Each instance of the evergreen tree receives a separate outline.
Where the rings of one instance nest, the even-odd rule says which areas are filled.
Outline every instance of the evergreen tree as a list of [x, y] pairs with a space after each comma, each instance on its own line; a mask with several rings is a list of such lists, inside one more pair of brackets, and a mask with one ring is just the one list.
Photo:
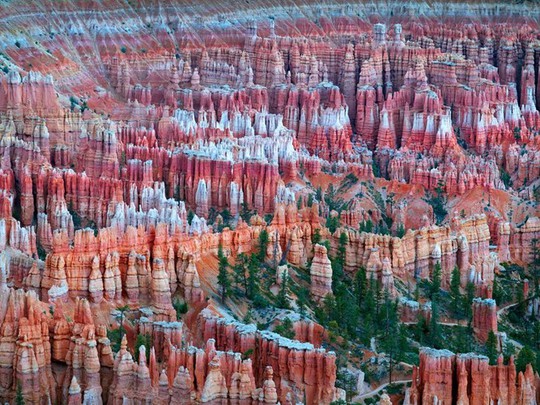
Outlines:
[[486, 352], [487, 356], [489, 359], [489, 365], [493, 365], [497, 364], [498, 352], [497, 347], [498, 349], [498, 341], [496, 336], [494, 332], [490, 330], [486, 343]]
[[425, 201], [432, 206], [433, 210], [434, 218], [438, 226], [442, 222], [447, 214], [446, 205], [446, 199], [444, 195], [444, 183], [440, 179], [435, 190], [435, 194], [431, 194]]
[[422, 346], [425, 342], [425, 338], [426, 334], [429, 330], [429, 327], [425, 318], [421, 312], [419, 312], [417, 321], [415, 329], [415, 333], [416, 339]]
[[317, 187], [315, 195], [316, 199], [318, 202], [322, 202], [322, 189], [319, 185], [319, 187]]
[[370, 281], [368, 287], [368, 292], [364, 300], [364, 312], [372, 316], [373, 319], [376, 319], [377, 305], [376, 301], [377, 299], [377, 282], [374, 278], [373, 272], [370, 277]]
[[460, 291], [460, 273], [459, 269], [456, 265], [451, 273], [450, 291], [452, 311], [455, 316], [460, 313], [460, 309], [462, 298]]
[[517, 304], [515, 308], [515, 314], [521, 318], [525, 317], [526, 309], [527, 305], [525, 300], [523, 288], [523, 284], [519, 284], [517, 287], [516, 296], [516, 300]]
[[332, 234], [336, 231], [340, 224], [339, 217], [337, 216], [329, 216], [326, 221], [326, 226]]
[[531, 364], [535, 369], [536, 365], [536, 356], [533, 350], [528, 346], [524, 346], [520, 351], [517, 357], [515, 364], [517, 372], [524, 372], [528, 364]]
[[253, 299], [258, 295], [260, 290], [259, 281], [259, 264], [255, 254], [252, 254], [248, 263], [248, 271], [247, 290], [247, 294], [248, 298]]
[[368, 220], [361, 222], [359, 228], [360, 232], [372, 233], [373, 231], [373, 223], [370, 218]]
[[476, 288], [473, 282], [468, 282], [466, 286], [466, 292], [464, 309], [468, 319], [471, 319], [472, 315], [472, 304], [476, 294]]
[[354, 291], [358, 307], [361, 307], [364, 299], [367, 292], [367, 276], [365, 267], [361, 267], [355, 275], [354, 282]]
[[383, 333], [382, 346], [384, 350], [389, 356], [389, 381], [392, 382], [392, 377], [394, 357], [398, 352], [399, 348], [399, 332], [396, 305], [391, 301], [388, 291], [385, 289], [382, 308], [382, 312], [384, 328]]
[[324, 200], [328, 207], [330, 211], [334, 210], [338, 212], [340, 212], [342, 208], [343, 204], [343, 200], [342, 199], [337, 197], [336, 192], [334, 186], [331, 182], [328, 187], [324, 196]]
[[534, 238], [532, 241], [532, 245], [531, 250], [533, 258], [529, 266], [529, 272], [533, 280], [534, 290], [535, 295], [539, 295], [539, 290], [540, 268], [540, 247], [538, 244], [538, 239]]
[[282, 336], [287, 338], [292, 339], [295, 337], [294, 326], [292, 321], [287, 316], [281, 323], [274, 328], [274, 332], [277, 333]]
[[441, 347], [440, 342], [441, 344], [441, 332], [439, 322], [439, 312], [438, 305], [437, 301], [432, 301], [430, 325], [429, 328], [431, 345], [437, 349]]
[[276, 301], [276, 305], [278, 308], [289, 309], [290, 309], [290, 306], [289, 301], [287, 296], [288, 288], [288, 282], [289, 278], [288, 274], [286, 270], [284, 270], [282, 275], [282, 279], [280, 289], [278, 293]]
[[457, 326], [455, 334], [455, 346], [454, 350], [459, 353], [467, 353], [471, 351], [470, 336], [471, 336], [468, 332], [466, 328], [461, 326]]
[[540, 321], [536, 320], [534, 314], [533, 317], [534, 315], [533, 328], [532, 326], [533, 332], [533, 347], [537, 350], [540, 346]]
[[331, 321], [333, 321], [335, 316], [336, 316], [336, 312], [337, 306], [335, 298], [332, 294], [328, 294], [323, 298], [323, 302], [322, 304], [325, 323], [327, 324]]
[[510, 358], [510, 357], [515, 355], [515, 347], [513, 343], [509, 341], [507, 341], [504, 346], [503, 350], [504, 362], [507, 365]]
[[316, 228], [312, 236], [312, 245], [314, 245], [320, 243], [321, 239], [320, 228]]
[[342, 267], [344, 266], [346, 254], [346, 246], [348, 243], [348, 237], [346, 233], [345, 232], [341, 232], [338, 243], [337, 254], [336, 260], [340, 265]]
[[333, 280], [332, 287], [335, 294], [338, 285], [343, 277], [343, 266], [345, 261], [346, 247], [348, 242], [348, 238], [346, 233], [342, 232], [340, 235], [338, 245], [336, 258], [331, 261], [332, 265], [332, 276]]
[[416, 283], [414, 294], [414, 300], [418, 302], [419, 302], [420, 298], [420, 290], [419, 283]]
[[258, 249], [257, 258], [259, 262], [259, 263], [263, 263], [265, 259], [268, 245], [269, 241], [269, 237], [268, 233], [264, 228], [260, 233], [258, 239]]
[[224, 209], [221, 213], [221, 215], [223, 219], [223, 226], [228, 226], [230, 221], [231, 217], [230, 211], [228, 209]]
[[247, 256], [243, 252], [237, 256], [236, 263], [233, 268], [234, 272], [234, 280], [236, 285], [242, 289], [246, 296], [248, 292], [248, 278], [246, 272], [246, 267], [248, 260]]
[[492, 296], [495, 301], [500, 305], [501, 305], [505, 302], [506, 302], [504, 294], [504, 292], [501, 287], [497, 278], [496, 276], [493, 282], [493, 289]]
[[240, 216], [243, 220], [244, 222], [249, 223], [250, 220], [253, 213], [249, 208], [247, 202], [243, 202], [242, 205]]
[[136, 362], [138, 362], [139, 358], [139, 348], [140, 346], [144, 346], [146, 350], [146, 353], [149, 354], [152, 346], [152, 341], [151, 343], [152, 338], [150, 334], [138, 334], [136, 340], [134, 348], [134, 357]]
[[401, 223], [399, 224], [398, 225], [396, 231], [396, 235], [398, 238], [402, 238], [405, 234], [405, 228], [403, 224]]
[[351, 294], [350, 292], [344, 283], [340, 283], [335, 293], [336, 311], [334, 318], [343, 329], [351, 336], [355, 336], [357, 332], [359, 310], [353, 299], [351, 303]]
[[189, 224], [190, 226], [195, 215], [193, 211], [190, 209], [187, 214], [188, 225]]
[[430, 297], [433, 301], [437, 299], [440, 292], [441, 284], [441, 278], [442, 272], [440, 262], [437, 262], [434, 267], [430, 289]]
[[17, 383], [17, 386], [15, 400], [15, 404], [18, 405], [24, 405], [25, 403], [25, 402], [22, 390], [22, 386], [19, 380]]
[[119, 313], [118, 319], [119, 318], [120, 341], [121, 341], [125, 332], [124, 324], [125, 312], [126, 312], [130, 310], [129, 305], [125, 305], [121, 306], [115, 308]]
[[299, 313], [303, 318], [306, 314], [306, 310], [309, 299], [308, 296], [308, 291], [304, 288], [300, 288], [298, 292], [297, 293], [297, 298], [296, 303], [298, 310]]
[[405, 354], [409, 349], [409, 345], [407, 337], [407, 330], [405, 325], [401, 323], [398, 323], [398, 350], [396, 356], [396, 361], [404, 361], [405, 359]]
[[219, 267], [217, 281], [220, 288], [220, 293], [221, 301], [224, 302], [228, 294], [230, 293], [231, 283], [228, 270], [229, 265], [227, 257], [223, 253], [222, 245], [220, 243], [218, 250], [218, 263]]

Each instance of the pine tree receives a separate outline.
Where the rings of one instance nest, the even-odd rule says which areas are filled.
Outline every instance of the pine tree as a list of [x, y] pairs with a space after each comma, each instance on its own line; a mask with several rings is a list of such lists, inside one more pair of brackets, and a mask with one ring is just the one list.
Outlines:
[[282, 320], [281, 323], [274, 328], [274, 332], [277, 333], [282, 336], [287, 338], [292, 339], [295, 337], [294, 326], [292, 320], [287, 317]]
[[290, 306], [289, 301], [287, 296], [288, 288], [288, 282], [289, 278], [288, 274], [286, 270], [284, 270], [282, 276], [281, 284], [280, 289], [278, 293], [276, 301], [276, 305], [278, 308], [289, 309], [290, 309]]
[[494, 332], [490, 330], [486, 343], [486, 352], [487, 356], [489, 359], [489, 365], [493, 365], [497, 364], [498, 352], [497, 347], [498, 349], [498, 341], [496, 336]]
[[430, 293], [430, 298], [435, 301], [438, 297], [440, 291], [441, 285], [441, 271], [442, 273], [440, 262], [437, 262], [434, 267], [431, 284]]
[[240, 213], [240, 217], [245, 221], [243, 222], [249, 223], [250, 220], [253, 213], [249, 208], [248, 204], [244, 201], [242, 204], [241, 212]]
[[345, 260], [346, 250], [346, 246], [348, 242], [348, 238], [346, 233], [342, 232], [340, 235], [338, 245], [336, 258], [331, 261], [332, 265], [332, 276], [333, 280], [332, 287], [335, 294], [338, 285], [343, 277], [343, 268]]
[[419, 312], [415, 329], [415, 334], [416, 338], [421, 345], [425, 344], [425, 337], [427, 331], [428, 333], [429, 329], [429, 328], [426, 320], [422, 313], [423, 312]]
[[231, 283], [228, 270], [229, 265], [227, 257], [223, 253], [222, 245], [220, 243], [218, 250], [218, 260], [219, 268], [217, 280], [218, 284], [220, 288], [220, 293], [221, 301], [224, 302], [227, 296], [230, 293]]
[[242, 288], [245, 295], [247, 295], [248, 291], [248, 278], [246, 272], [246, 267], [248, 260], [247, 256], [243, 252], [237, 256], [236, 263], [233, 268], [234, 272], [234, 279], [235, 283], [238, 287]]
[[376, 317], [376, 310], [377, 302], [376, 304], [377, 294], [377, 283], [374, 277], [373, 272], [370, 277], [369, 285], [368, 286], [367, 293], [364, 300], [364, 312], [370, 315], [373, 315], [373, 319], [377, 318]]
[[468, 319], [471, 319], [472, 315], [472, 306], [476, 293], [476, 288], [473, 282], [468, 282], [466, 286], [465, 308], [465, 312], [467, 316]]
[[260, 232], [258, 239], [258, 249], [257, 258], [259, 262], [259, 263], [263, 263], [265, 260], [269, 238], [268, 232], [264, 229]]
[[22, 390], [22, 386], [20, 380], [19, 382], [18, 380], [17, 385], [15, 400], [15, 404], [18, 405], [24, 405], [25, 403], [25, 402]]
[[337, 257], [336, 259], [342, 267], [344, 266], [346, 254], [346, 246], [348, 242], [348, 237], [346, 233], [345, 232], [341, 232], [339, 239], [337, 253]]
[[338, 216], [337, 215], [335, 216], [330, 216], [328, 217], [326, 222], [326, 226], [332, 234], [335, 232], [340, 225], [340, 221]]
[[532, 330], [533, 328], [533, 335], [534, 337], [533, 344], [534, 342], [533, 347], [538, 348], [540, 348], [540, 321], [536, 320], [534, 320]]
[[190, 209], [187, 214], [187, 216], [188, 224], [191, 225], [191, 223], [195, 215], [193, 211]]
[[538, 246], [538, 239], [534, 238], [532, 241], [532, 246], [531, 250], [533, 259], [529, 266], [529, 272], [532, 277], [533, 281], [534, 288], [534, 292], [538, 295], [539, 291], [540, 267], [540, 246]]
[[526, 303], [524, 295], [523, 286], [523, 284], [519, 284], [517, 287], [516, 296], [516, 303], [517, 301], [516, 310], [516, 314], [521, 318], [525, 317], [526, 309]]
[[124, 324], [125, 312], [130, 310], [130, 308], [128, 305], [124, 305], [116, 308], [116, 309], [119, 313], [119, 321], [120, 327], [119, 325], [120, 333], [120, 341], [121, 341], [125, 332]]
[[531, 364], [535, 369], [536, 365], [536, 356], [533, 350], [528, 346], [524, 346], [520, 351], [517, 357], [515, 364], [517, 372], [524, 372], [528, 364]]
[[297, 292], [297, 297], [296, 304], [298, 309], [298, 313], [303, 317], [306, 315], [306, 311], [308, 300], [308, 291], [304, 288], [300, 288]]
[[405, 228], [403, 224], [401, 223], [399, 224], [398, 225], [396, 231], [396, 235], [398, 238], [402, 238], [405, 234]]
[[321, 239], [320, 228], [316, 228], [312, 236], [312, 245], [314, 245], [320, 243]]
[[327, 294], [323, 299], [322, 307], [323, 309], [323, 313], [327, 324], [328, 323], [332, 321], [335, 320], [337, 306], [335, 298], [332, 294]]
[[370, 218], [368, 220], [361, 222], [359, 228], [360, 232], [372, 233], [373, 231], [373, 223]]
[[460, 273], [459, 269], [456, 265], [453, 270], [451, 275], [450, 290], [450, 294], [452, 302], [452, 311], [456, 317], [460, 313], [460, 309], [462, 298], [460, 291]]
[[511, 341], [507, 341], [504, 346], [503, 350], [504, 362], [506, 364], [508, 364], [510, 357], [515, 355], [515, 349], [516, 349], [514, 345]]
[[392, 377], [394, 358], [398, 351], [399, 339], [399, 334], [397, 314], [396, 308], [394, 304], [391, 300], [388, 291], [385, 289], [384, 294], [382, 309], [383, 323], [384, 325], [382, 345], [385, 351], [389, 356], [389, 381], [392, 382]]
[[420, 298], [420, 290], [419, 283], [416, 283], [414, 294], [414, 300], [418, 302], [419, 302]]
[[467, 353], [471, 351], [470, 339], [469, 338], [470, 334], [468, 333], [466, 328], [461, 326], [457, 326], [457, 329], [455, 333], [455, 351], [459, 353]]
[[429, 327], [431, 345], [436, 348], [440, 348], [440, 344], [441, 334], [439, 322], [439, 311], [437, 301], [432, 301], [431, 312], [430, 326]]
[[396, 361], [404, 361], [405, 359], [405, 354], [409, 349], [409, 345], [407, 337], [407, 330], [405, 325], [401, 323], [399, 323], [398, 330], [398, 350], [396, 358]]
[[150, 334], [138, 334], [136, 340], [134, 348], [134, 353], [135, 361], [138, 362], [139, 358], [139, 347], [143, 345], [146, 349], [146, 353], [149, 354], [152, 346], [152, 338]]
[[354, 282], [354, 292], [356, 300], [358, 307], [361, 307], [364, 299], [367, 292], [367, 276], [365, 267], [361, 267], [355, 275]]
[[351, 302], [351, 298], [350, 291], [344, 283], [339, 283], [338, 288], [336, 288], [335, 293], [336, 308], [335, 319], [338, 323], [350, 336], [354, 336], [357, 332], [359, 313], [359, 309], [354, 301]]
[[505, 302], [504, 292], [501, 287], [498, 281], [498, 280], [496, 276], [493, 282], [493, 289], [492, 296], [494, 300], [499, 304], [497, 305], [501, 305]]
[[248, 263], [248, 271], [247, 290], [247, 294], [248, 298], [253, 299], [258, 295], [260, 290], [259, 281], [259, 263], [256, 255], [252, 254]]

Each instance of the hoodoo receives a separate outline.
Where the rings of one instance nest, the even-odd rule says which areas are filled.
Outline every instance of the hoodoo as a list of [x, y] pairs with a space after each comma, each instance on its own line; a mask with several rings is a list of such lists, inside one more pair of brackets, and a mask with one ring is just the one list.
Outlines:
[[71, 0], [12, 0], [0, 2], [0, 403], [13, 404], [232, 404], [335, 405], [348, 403], [426, 405], [536, 405], [540, 400], [540, 10], [537, 1], [305, 1]]

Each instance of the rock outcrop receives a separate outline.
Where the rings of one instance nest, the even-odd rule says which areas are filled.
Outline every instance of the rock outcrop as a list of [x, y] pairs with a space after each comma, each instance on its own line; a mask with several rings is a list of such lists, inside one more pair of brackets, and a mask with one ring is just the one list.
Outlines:
[[311, 285], [311, 294], [315, 300], [322, 301], [326, 295], [332, 293], [332, 269], [330, 260], [328, 259], [326, 247], [318, 244], [314, 245], [314, 255], [310, 269]]
[[[0, 402], [14, 403], [17, 389], [27, 403], [91, 404], [228, 402], [270, 404], [328, 404], [343, 396], [336, 384], [336, 355], [322, 348], [326, 331], [313, 320], [294, 318], [294, 341], [229, 319], [228, 310], [240, 320], [252, 303], [216, 301], [217, 251], [236, 264], [240, 255], [257, 255], [263, 269], [278, 271], [278, 287], [283, 286], [281, 265], [290, 269], [290, 307], [299, 309], [300, 288], [308, 288], [317, 306], [332, 292], [334, 277], [354, 277], [361, 268], [399, 303], [401, 322], [411, 323], [432, 317], [430, 304], [402, 298], [404, 286], [433, 278], [436, 267], [441, 266], [441, 288], [449, 290], [452, 270], [459, 269], [461, 289], [472, 281], [479, 297], [473, 301], [473, 332], [481, 344], [497, 329], [497, 307], [490, 297], [500, 261], [527, 267], [534, 260], [540, 232], [539, 189], [540, 166], [539, 9], [531, 2], [389, 2], [383, 7], [373, 3], [307, 2], [300, 4], [245, 2], [240, 9], [232, 2], [209, 2], [187, 9], [173, 1], [130, 2], [130, 6], [79, 0], [39, 2], [12, 1], [0, 7], [0, 349]], [[518, 375], [512, 362], [490, 366], [484, 357], [423, 349], [406, 400], [413, 404], [534, 404], [539, 381], [530, 367]], [[134, 347], [139, 334], [153, 344]], [[273, 299], [275, 285], [262, 297]], [[396, 400], [383, 394], [381, 404]]]
[[455, 354], [447, 350], [438, 350], [425, 348], [420, 351], [420, 366], [413, 369], [413, 382], [408, 395], [410, 404], [447, 403], [463, 403], [478, 404], [494, 402], [523, 405], [536, 402], [536, 383], [538, 378], [533, 372], [531, 365], [527, 365], [526, 371], [517, 373], [512, 356], [506, 366], [500, 356], [497, 365], [490, 366], [487, 357], [474, 354]]
[[472, 306], [472, 325], [475, 336], [480, 342], [485, 343], [490, 332], [497, 333], [497, 306], [495, 300], [490, 299], [474, 298]]

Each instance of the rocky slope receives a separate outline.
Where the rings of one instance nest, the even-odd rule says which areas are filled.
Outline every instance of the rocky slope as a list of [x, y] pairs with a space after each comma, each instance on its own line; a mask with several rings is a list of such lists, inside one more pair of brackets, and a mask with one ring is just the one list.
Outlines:
[[[89, 404], [192, 403], [328, 404], [346, 397], [337, 372], [342, 365], [333, 349], [344, 343], [323, 326], [317, 311], [333, 300], [341, 280], [354, 280], [360, 270], [399, 303], [401, 320], [407, 325], [432, 315], [430, 303], [410, 298], [411, 287], [439, 276], [443, 291], [451, 289], [453, 269], [457, 268], [461, 292], [472, 285], [471, 330], [479, 344], [486, 344], [491, 331], [500, 338], [494, 282], [506, 262], [527, 267], [536, 260], [535, 242], [540, 236], [540, 87], [540, 10], [533, 3], [475, 2], [316, 3], [250, 1], [240, 6], [227, 2], [71, 1], [26, 2], [16, 0], [0, 3], [0, 401], [5, 402]], [[404, 401], [411, 403], [534, 404], [540, 379], [531, 366], [519, 374], [512, 363], [491, 365], [480, 355], [422, 349]], [[244, 298], [223, 300], [217, 283], [220, 258], [226, 256], [231, 273], [254, 257], [272, 274], [260, 276], [263, 297], [285, 301], [294, 321], [291, 337], [279, 336], [269, 318], [250, 319], [255, 303], [246, 282], [237, 282]], [[261, 236], [268, 238], [265, 251], [259, 252]], [[178, 309], [179, 301], [188, 306], [186, 314]]]

